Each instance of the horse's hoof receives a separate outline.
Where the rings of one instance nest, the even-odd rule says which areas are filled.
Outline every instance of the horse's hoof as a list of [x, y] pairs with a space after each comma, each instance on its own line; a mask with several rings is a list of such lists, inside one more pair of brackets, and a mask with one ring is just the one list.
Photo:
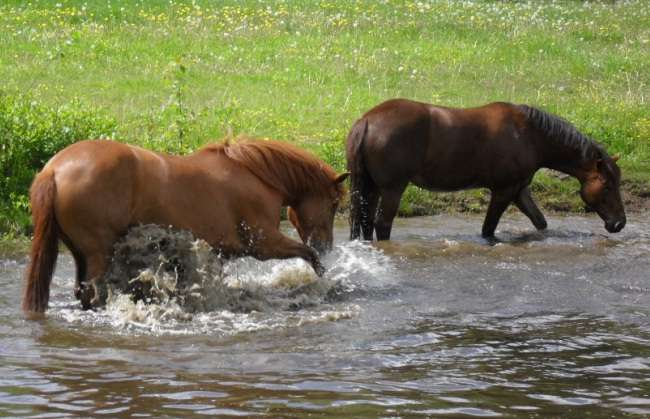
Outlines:
[[318, 277], [323, 277], [326, 271], [325, 267], [319, 263], [320, 264], [314, 265], [313, 268]]
[[75, 297], [77, 300], [81, 300], [82, 296], [82, 291], [80, 287], [78, 286], [77, 285], [74, 289], [74, 293]]
[[88, 310], [93, 308], [93, 303], [96, 300], [95, 295], [95, 291], [93, 287], [82, 286], [75, 289], [75, 295], [78, 300], [80, 300], [83, 310]]
[[542, 230], [546, 230], [548, 226], [546, 221], [541, 221], [536, 224], [536, 229], [542, 231]]
[[483, 236], [484, 240], [486, 241], [489, 246], [493, 246], [498, 244], [501, 243], [501, 240], [500, 240], [496, 237], [493, 235], [489, 236]]

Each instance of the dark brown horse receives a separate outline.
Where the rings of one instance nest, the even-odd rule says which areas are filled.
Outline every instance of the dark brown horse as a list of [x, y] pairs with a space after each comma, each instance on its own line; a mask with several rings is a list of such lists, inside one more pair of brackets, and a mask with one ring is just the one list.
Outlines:
[[351, 239], [359, 238], [362, 229], [364, 239], [372, 241], [374, 229], [378, 240], [389, 240], [393, 219], [397, 212], [401, 196], [409, 182], [428, 190], [449, 191], [483, 187], [491, 190], [491, 198], [482, 230], [483, 237], [492, 237], [501, 216], [512, 202], [529, 218], [537, 229], [546, 229], [547, 222], [531, 197], [529, 186], [536, 171], [543, 167], [557, 170], [575, 177], [581, 182], [581, 197], [605, 222], [605, 228], [610, 232], [618, 232], [625, 226], [626, 218], [619, 190], [620, 171], [616, 163], [617, 157], [610, 157], [603, 148], [579, 132], [567, 121], [533, 107], [503, 103], [493, 103], [478, 108], [460, 109], [443, 107], [397, 98], [380, 104], [363, 115], [353, 126], [347, 140], [346, 155], [351, 177]]
[[[337, 175], [333, 169], [307, 152], [285, 143], [265, 141], [210, 145], [192, 154], [183, 157], [166, 155], [111, 141], [84, 141], [72, 145], [55, 155], [35, 178], [31, 190], [31, 199], [34, 233], [22, 309], [29, 312], [44, 312], [48, 304], [50, 283], [57, 257], [58, 239], [62, 240], [73, 254], [77, 269], [77, 284], [75, 293], [85, 308], [93, 307], [96, 293], [94, 283], [106, 270], [114, 243], [133, 225], [151, 223], [189, 230], [226, 255], [251, 255], [259, 259], [299, 257], [307, 261], [320, 276], [324, 271], [316, 252], [330, 249], [332, 245], [333, 218], [343, 191], [342, 182], [348, 174]], [[286, 237], [279, 231], [280, 215], [282, 206], [290, 206], [290, 218], [298, 230], [304, 244]]]

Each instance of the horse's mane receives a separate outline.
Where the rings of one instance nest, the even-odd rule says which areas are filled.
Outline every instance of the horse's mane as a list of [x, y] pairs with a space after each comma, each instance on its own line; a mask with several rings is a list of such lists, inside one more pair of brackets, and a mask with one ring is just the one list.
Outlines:
[[[238, 162], [247, 168], [263, 182], [289, 197], [299, 197], [308, 193], [330, 194], [337, 173], [327, 164], [318, 159], [314, 155], [291, 144], [285, 142], [257, 140], [247, 137], [238, 137], [236, 142], [225, 141], [208, 147], [223, 151], [227, 157]], [[343, 193], [337, 184], [337, 192]]]
[[519, 110], [523, 112], [527, 120], [532, 126], [545, 134], [549, 140], [557, 142], [569, 148], [579, 151], [584, 159], [591, 159], [600, 158], [607, 155], [602, 147], [592, 139], [578, 131], [570, 122], [560, 117], [531, 106], [525, 105], [518, 105]]

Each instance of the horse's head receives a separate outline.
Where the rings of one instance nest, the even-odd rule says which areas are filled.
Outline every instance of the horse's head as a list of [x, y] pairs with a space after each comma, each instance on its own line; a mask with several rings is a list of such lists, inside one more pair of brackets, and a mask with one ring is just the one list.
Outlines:
[[334, 217], [340, 201], [345, 193], [341, 183], [348, 177], [349, 173], [344, 173], [335, 177], [332, 181], [329, 190], [306, 195], [297, 203], [292, 206], [288, 209], [288, 217], [298, 232], [303, 242], [320, 253], [323, 253], [332, 249], [333, 241], [333, 225]]
[[600, 157], [588, 162], [584, 169], [584, 173], [581, 177], [581, 189], [580, 193], [582, 198], [589, 208], [595, 211], [602, 218], [605, 223], [605, 227], [608, 232], [615, 233], [621, 231], [627, 222], [619, 188], [620, 184], [621, 172], [616, 163], [618, 156], [609, 157], [604, 153]]

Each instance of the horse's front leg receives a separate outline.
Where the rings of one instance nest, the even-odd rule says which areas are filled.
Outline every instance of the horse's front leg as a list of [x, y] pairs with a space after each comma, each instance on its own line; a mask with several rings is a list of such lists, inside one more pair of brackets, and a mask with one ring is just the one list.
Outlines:
[[310, 264], [318, 276], [322, 277], [325, 272], [325, 268], [321, 263], [316, 251], [310, 247], [304, 244], [287, 237], [278, 231], [272, 233], [268, 233], [262, 238], [258, 240], [253, 251], [255, 257], [261, 260], [276, 259], [286, 259], [296, 257], [303, 259]]
[[485, 238], [493, 238], [497, 226], [502, 215], [514, 198], [512, 191], [508, 188], [507, 190], [491, 191], [491, 198], [485, 220], [484, 221], [482, 229], [482, 236]]
[[532, 198], [530, 188], [526, 185], [519, 193], [514, 202], [519, 209], [529, 218], [538, 230], [542, 230], [547, 228], [547, 223], [544, 216]]

